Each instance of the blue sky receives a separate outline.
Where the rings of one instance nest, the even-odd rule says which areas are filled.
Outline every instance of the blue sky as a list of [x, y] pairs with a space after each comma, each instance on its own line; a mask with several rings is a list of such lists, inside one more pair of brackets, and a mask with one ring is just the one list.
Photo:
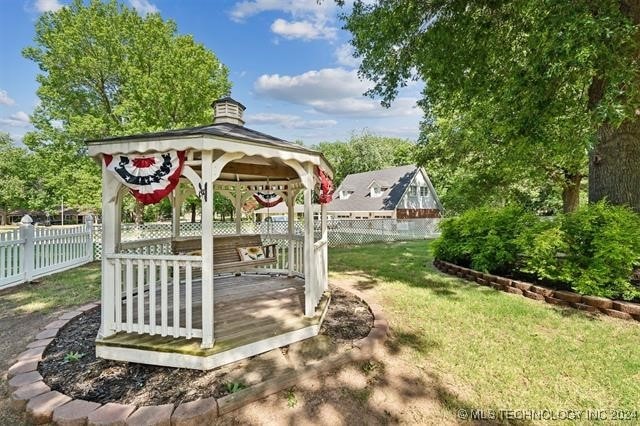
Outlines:
[[[247, 106], [245, 113], [247, 126], [288, 140], [301, 140], [308, 144], [329, 140], [346, 140], [352, 133], [364, 130], [377, 134], [416, 139], [422, 111], [415, 105], [423, 84], [415, 83], [402, 90], [391, 108], [385, 110], [377, 101], [361, 95], [371, 86], [370, 82], [359, 80], [356, 73], [358, 62], [352, 57], [349, 44], [350, 34], [340, 28], [342, 24], [337, 17], [338, 9], [332, 0], [324, 0], [319, 6], [315, 0], [248, 0], [242, 1], [220, 0], [123, 0], [126, 4], [137, 9], [141, 14], [159, 12], [163, 18], [175, 20], [179, 33], [193, 35], [195, 39], [213, 51], [230, 69], [230, 78], [233, 84], [232, 96]], [[8, 132], [18, 142], [30, 128], [28, 118], [38, 100], [36, 93], [38, 68], [20, 55], [22, 48], [32, 43], [35, 21], [42, 12], [61, 7], [70, 0], [0, 0], [0, 131]]]

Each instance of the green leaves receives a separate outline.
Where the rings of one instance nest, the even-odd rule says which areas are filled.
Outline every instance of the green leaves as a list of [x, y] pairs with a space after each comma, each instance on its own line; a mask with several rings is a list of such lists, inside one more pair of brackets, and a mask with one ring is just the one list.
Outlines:
[[323, 142], [314, 147], [325, 155], [335, 170], [334, 182], [338, 185], [349, 174], [357, 173], [415, 163], [415, 144], [405, 139], [377, 136], [365, 132], [358, 135], [354, 134], [349, 141]]
[[[421, 140], [420, 161], [435, 175], [442, 175], [440, 190], [446, 209], [458, 211], [484, 204], [500, 204], [518, 200], [522, 185], [534, 192], [527, 204], [551, 211], [565, 188], [571, 184], [571, 176], [586, 174], [588, 152], [596, 143], [596, 129], [603, 123], [618, 124], [634, 115], [640, 104], [640, 69], [638, 62], [638, 30], [624, 13], [617, 0], [563, 2], [544, 0], [469, 2], [446, 0], [381, 0], [372, 4], [357, 3], [345, 20], [346, 27], [352, 34], [356, 54], [363, 58], [360, 74], [377, 83], [371, 93], [387, 104], [395, 98], [398, 89], [416, 74], [425, 82], [424, 97], [421, 103], [426, 113]], [[549, 200], [537, 200], [543, 194], [547, 194]]]
[[582, 294], [630, 300], [640, 297], [640, 288], [632, 284], [631, 279], [634, 268], [640, 267], [640, 216], [626, 207], [613, 206], [600, 202], [579, 209], [574, 213], [553, 218], [539, 218], [518, 208], [510, 207], [499, 209], [486, 208], [472, 209], [455, 218], [447, 219], [441, 223], [442, 237], [436, 241], [435, 252], [437, 258], [484, 271], [511, 274], [523, 272], [561, 287], [570, 287]]
[[[229, 93], [231, 85], [228, 79], [228, 70], [213, 53], [187, 35], [178, 35], [176, 23], [162, 19], [157, 13], [142, 17], [135, 11], [113, 0], [107, 2], [74, 0], [71, 4], [55, 12], [44, 13], [37, 21], [34, 45], [23, 49], [23, 55], [37, 64], [42, 72], [38, 75], [40, 104], [33, 113], [32, 120], [36, 130], [26, 135], [25, 144], [40, 155], [48, 167], [46, 184], [58, 200], [62, 196], [81, 205], [98, 205], [100, 186], [99, 171], [85, 155], [84, 140], [207, 124], [212, 121], [211, 101]], [[56, 167], [47, 157], [59, 160]], [[76, 172], [78, 179], [70, 178]]]

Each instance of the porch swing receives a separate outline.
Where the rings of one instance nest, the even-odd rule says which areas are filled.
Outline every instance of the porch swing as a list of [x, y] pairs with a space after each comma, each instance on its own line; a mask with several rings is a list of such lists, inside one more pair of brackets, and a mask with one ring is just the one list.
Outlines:
[[[234, 272], [239, 272], [260, 266], [273, 264], [277, 264], [277, 243], [263, 244], [261, 234], [246, 234], [248, 235], [213, 236], [214, 246], [214, 269], [215, 273]], [[194, 239], [176, 240], [172, 241], [172, 253], [177, 254], [187, 254], [201, 250], [201, 238]], [[256, 201], [269, 209], [284, 200], [274, 192], [258, 192], [253, 194]], [[267, 188], [270, 188], [269, 178], [267, 177]]]

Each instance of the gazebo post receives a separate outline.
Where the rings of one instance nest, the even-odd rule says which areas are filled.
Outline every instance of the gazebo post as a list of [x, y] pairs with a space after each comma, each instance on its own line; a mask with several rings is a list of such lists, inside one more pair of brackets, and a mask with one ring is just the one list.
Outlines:
[[202, 253], [202, 348], [209, 348], [213, 347], [214, 339], [214, 300], [213, 255], [213, 226], [214, 216], [213, 193], [213, 150], [202, 151], [201, 161], [202, 167], [202, 193], [200, 194], [202, 205], [201, 221], [202, 223], [202, 241], [201, 243]]
[[[321, 248], [324, 252], [323, 255], [324, 263], [321, 265], [324, 270], [323, 277], [328, 278], [328, 264], [326, 260], [328, 259], [328, 233], [327, 210], [327, 204], [321, 204], [321, 209], [320, 213], [321, 217], [321, 240], [327, 241], [327, 243]], [[322, 285], [322, 290], [324, 291], [328, 289], [328, 279], [325, 279]]]
[[315, 312], [315, 307], [312, 294], [315, 290], [316, 283], [314, 246], [315, 240], [314, 236], [313, 197], [313, 182], [314, 164], [305, 162], [304, 167], [306, 173], [302, 180], [305, 188], [304, 191], [304, 264], [305, 286], [305, 316], [312, 317]]
[[295, 204], [296, 192], [291, 189], [287, 190], [286, 204], [287, 202], [288, 213], [287, 217], [288, 221], [288, 275], [289, 277], [293, 276], [295, 271], [294, 262], [295, 251], [294, 250], [294, 241], [293, 239], [295, 231], [295, 210], [294, 208]]
[[235, 185], [235, 216], [236, 234], [242, 234], [242, 221], [241, 223], [242, 217], [242, 195], [239, 182], [236, 182]]
[[115, 333], [112, 327], [114, 320], [114, 311], [115, 303], [120, 303], [115, 296], [115, 266], [109, 261], [108, 256], [116, 253], [120, 238], [120, 198], [119, 193], [120, 185], [112, 173], [107, 170], [106, 165], [102, 161], [102, 254], [101, 269], [102, 275], [101, 298], [101, 324], [98, 336], [101, 338], [105, 338]]
[[182, 206], [184, 200], [184, 196], [180, 189], [180, 184], [174, 189], [171, 197], [172, 205], [172, 238], [174, 239], [180, 236], [180, 221]]

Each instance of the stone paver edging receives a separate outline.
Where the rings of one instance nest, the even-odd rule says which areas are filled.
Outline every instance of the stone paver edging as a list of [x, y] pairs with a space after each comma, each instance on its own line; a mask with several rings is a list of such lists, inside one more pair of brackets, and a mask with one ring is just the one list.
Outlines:
[[[292, 369], [277, 377], [264, 381], [235, 393], [218, 398], [207, 398], [175, 405], [171, 404], [144, 406], [140, 407], [114, 403], [101, 404], [72, 398], [49, 388], [38, 371], [38, 366], [47, 347], [58, 333], [69, 321], [87, 311], [98, 307], [99, 303], [91, 303], [61, 315], [58, 319], [47, 325], [18, 357], [17, 361], [8, 371], [7, 376], [12, 393], [11, 397], [13, 406], [16, 410], [26, 410], [27, 420], [33, 424], [41, 424], [52, 423], [59, 426], [92, 425], [152, 425], [193, 426], [205, 424], [218, 417], [252, 402], [296, 385], [311, 377], [336, 369], [349, 362], [366, 360], [372, 357], [375, 349], [384, 343], [389, 329], [388, 324], [379, 305], [368, 303], [374, 318], [374, 325], [367, 337], [353, 342], [353, 348], [345, 352], [327, 357], [316, 363]], [[364, 300], [361, 294], [356, 295]]]
[[556, 290], [539, 285], [489, 274], [456, 265], [445, 261], [435, 260], [434, 266], [443, 272], [483, 285], [490, 286], [495, 289], [556, 305], [570, 307], [589, 312], [599, 312], [615, 318], [640, 321], [640, 304], [629, 302], [613, 300], [601, 297], [581, 295], [570, 291]]

